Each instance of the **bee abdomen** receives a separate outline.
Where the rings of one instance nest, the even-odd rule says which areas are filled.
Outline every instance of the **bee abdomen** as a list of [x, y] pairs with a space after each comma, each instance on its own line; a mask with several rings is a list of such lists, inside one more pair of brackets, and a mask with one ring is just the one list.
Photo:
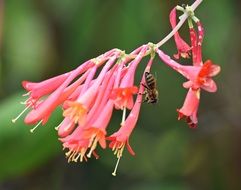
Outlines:
[[148, 72], [146, 72], [145, 75], [146, 85], [151, 88], [155, 87], [155, 85], [156, 81], [152, 74], [151, 74]]

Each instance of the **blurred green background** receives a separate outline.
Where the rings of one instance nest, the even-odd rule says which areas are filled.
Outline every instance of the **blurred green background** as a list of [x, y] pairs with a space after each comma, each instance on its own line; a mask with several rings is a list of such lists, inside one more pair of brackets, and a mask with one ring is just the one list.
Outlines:
[[[184, 122], [178, 122], [176, 109], [181, 107], [187, 91], [182, 86], [183, 78], [164, 65], [156, 57], [152, 72], [156, 73], [160, 98], [158, 105], [143, 105], [137, 127], [130, 139], [131, 144], [136, 153], [134, 157], [130, 156], [126, 151], [119, 165], [117, 178], [111, 175], [116, 162], [116, 158], [109, 149], [103, 151], [99, 150], [101, 158], [97, 160], [92, 159], [85, 163], [72, 163], [68, 164], [54, 128], [62, 121], [61, 113], [58, 109], [46, 126], [38, 128], [34, 134], [29, 133], [29, 129], [20, 118], [15, 125], [10, 122], [24, 107], [18, 103], [24, 100], [21, 80], [40, 81], [52, 76], [71, 70], [87, 59], [95, 57], [114, 47], [129, 51], [149, 41], [156, 43], [171, 31], [168, 19], [169, 12], [176, 4], [193, 3], [193, 1], [135, 0], [5, 0], [0, 0], [0, 154], [0, 190], [24, 189], [28, 190], [55, 189], [103, 189], [118, 190], [122, 189], [133, 190], [236, 190], [241, 189], [241, 101], [240, 74], [241, 48], [240, 1], [228, 0], [212, 1], [205, 0], [195, 13], [203, 22], [206, 34], [204, 44], [204, 59], [210, 58], [217, 64], [222, 65], [222, 72], [216, 79], [219, 89], [217, 93], [213, 94], [203, 92], [199, 112], [199, 128], [194, 130], [188, 128]], [[176, 53], [174, 41], [171, 40], [161, 48], [171, 55]], [[109, 127], [117, 129], [122, 115], [118, 111], [114, 116]], [[180, 30], [182, 34], [187, 34], [187, 25]], [[139, 75], [144, 70], [139, 68]]]

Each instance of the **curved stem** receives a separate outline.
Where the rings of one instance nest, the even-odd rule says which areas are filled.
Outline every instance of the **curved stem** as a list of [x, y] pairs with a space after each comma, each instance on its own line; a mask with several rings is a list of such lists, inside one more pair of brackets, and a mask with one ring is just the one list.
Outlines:
[[[180, 18], [180, 20], [174, 29], [164, 38], [159, 42], [156, 45], [157, 49], [158, 48], [164, 44], [170, 39], [174, 36], [174, 35], [181, 27], [187, 19], [189, 16], [187, 12], [184, 12], [182, 16], [178, 17]], [[190, 7], [191, 10], [193, 11], [200, 5], [203, 0], [196, 0]], [[130, 59], [135, 59], [137, 55], [135, 54], [129, 54], [128, 57]], [[145, 55], [146, 56], [150, 54], [151, 52], [152, 51], [148, 50]]]
[[[180, 18], [180, 20], [174, 29], [163, 39], [159, 42], [157, 43], [157, 47], [160, 47], [161, 46], [169, 40], [181, 27], [184, 23], [188, 17], [189, 15], [185, 12]], [[194, 11], [201, 3], [204, 0], [196, 0], [191, 6], [190, 8]]]

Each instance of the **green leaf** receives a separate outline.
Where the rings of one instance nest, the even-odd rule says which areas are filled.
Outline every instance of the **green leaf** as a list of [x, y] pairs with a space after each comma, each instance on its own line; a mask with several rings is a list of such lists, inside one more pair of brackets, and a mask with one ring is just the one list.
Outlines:
[[23, 98], [20, 94], [16, 94], [1, 102], [0, 113], [0, 119], [1, 123], [0, 128], [0, 147], [1, 151], [0, 164], [0, 179], [8, 178], [12, 176], [16, 176], [39, 167], [51, 159], [59, 153], [61, 149], [54, 127], [57, 126], [60, 121], [61, 113], [54, 113], [47, 125], [45, 126], [39, 126], [32, 135], [29, 130], [30, 128], [24, 124], [22, 117], [14, 123], [11, 122], [11, 119], [15, 117], [23, 109], [23, 105], [18, 104]]
[[[8, 72], [4, 73], [6, 81], [11, 84], [16, 84], [16, 80], [17, 81], [21, 80], [27, 76], [28, 78], [37, 79], [41, 77], [41, 74], [50, 62], [51, 61], [53, 51], [52, 51], [50, 35], [46, 22], [39, 12], [35, 10], [33, 1], [26, 0], [24, 1], [19, 1], [13, 0], [11, 1], [6, 1], [5, 7], [4, 28], [4, 39], [3, 43], [5, 52], [4, 53], [4, 59], [7, 66]], [[10, 85], [11, 88], [15, 87]]]

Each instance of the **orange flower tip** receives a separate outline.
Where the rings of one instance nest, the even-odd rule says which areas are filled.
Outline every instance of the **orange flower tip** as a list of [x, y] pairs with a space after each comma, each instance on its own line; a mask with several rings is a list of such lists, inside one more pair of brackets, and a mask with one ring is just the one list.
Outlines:
[[30, 130], [31, 134], [32, 133], [34, 132], [37, 127], [38, 129], [38, 126], [44, 121], [42, 120], [38, 122], [36, 126], [31, 129]]
[[29, 104], [16, 118], [12, 119], [13, 124], [14, 123], [27, 111], [31, 106], [31, 104]]

